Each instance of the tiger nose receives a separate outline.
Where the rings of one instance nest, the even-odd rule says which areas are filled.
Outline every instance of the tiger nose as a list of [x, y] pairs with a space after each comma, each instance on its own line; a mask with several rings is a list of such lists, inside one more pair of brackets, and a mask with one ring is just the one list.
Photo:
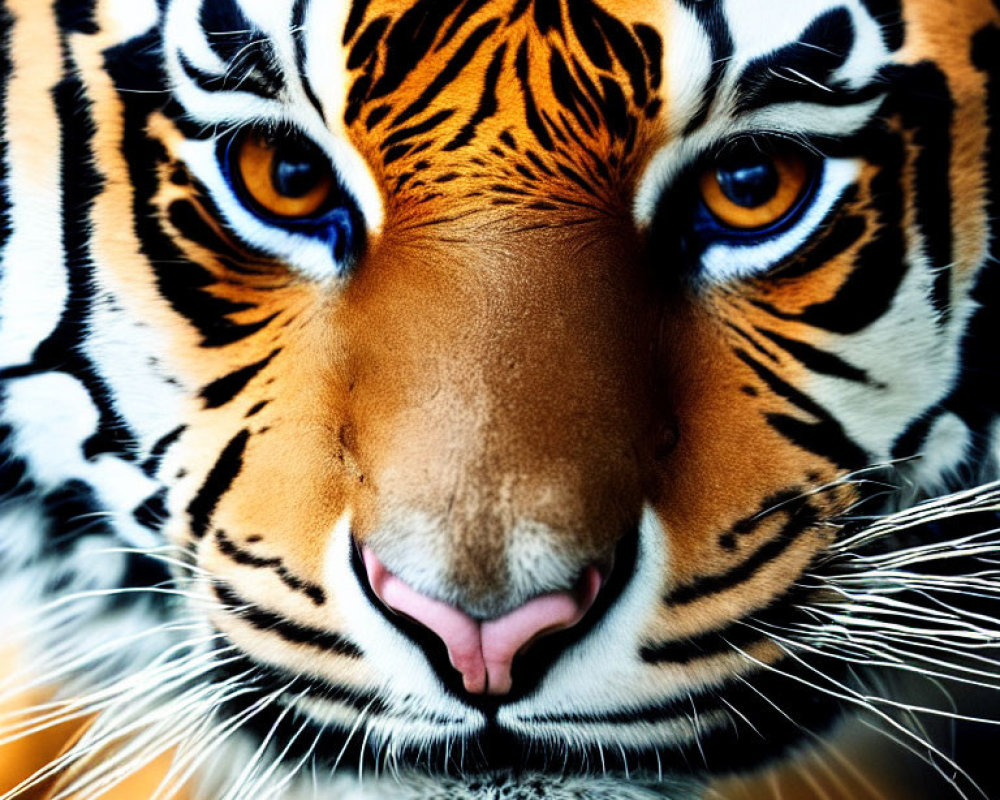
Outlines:
[[539, 638], [574, 626], [581, 621], [596, 599], [603, 581], [600, 571], [593, 566], [586, 569], [574, 591], [549, 593], [538, 596], [502, 616], [487, 620], [478, 620], [456, 607], [418, 592], [386, 568], [367, 547], [362, 552], [368, 579], [375, 594], [390, 609], [411, 618], [431, 631], [446, 645], [451, 665], [461, 674], [465, 690], [472, 694], [506, 695], [512, 688], [512, 665], [515, 657]]

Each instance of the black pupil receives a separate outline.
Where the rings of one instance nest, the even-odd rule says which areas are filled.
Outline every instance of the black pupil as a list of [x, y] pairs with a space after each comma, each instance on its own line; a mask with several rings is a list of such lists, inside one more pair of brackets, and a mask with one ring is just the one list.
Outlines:
[[779, 189], [780, 177], [773, 161], [762, 156], [720, 166], [717, 170], [716, 175], [720, 188], [727, 198], [738, 206], [746, 208], [758, 208], [774, 198]]
[[287, 144], [279, 147], [272, 165], [272, 182], [277, 193], [288, 198], [302, 198], [318, 187], [325, 173], [321, 158], [299, 146]]

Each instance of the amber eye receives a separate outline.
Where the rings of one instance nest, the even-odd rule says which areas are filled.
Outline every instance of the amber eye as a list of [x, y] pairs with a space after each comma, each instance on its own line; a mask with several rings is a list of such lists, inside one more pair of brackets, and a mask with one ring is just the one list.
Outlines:
[[810, 183], [814, 167], [805, 153], [790, 151], [777, 154], [768, 154], [749, 147], [738, 149], [722, 157], [702, 174], [700, 181], [701, 198], [706, 208], [720, 224], [738, 231], [753, 231], [768, 228], [781, 223], [797, 208]]
[[327, 209], [337, 186], [329, 161], [314, 145], [297, 138], [277, 138], [252, 130], [237, 137], [230, 149], [231, 167], [238, 184], [255, 207], [270, 216], [285, 219], [310, 218]]

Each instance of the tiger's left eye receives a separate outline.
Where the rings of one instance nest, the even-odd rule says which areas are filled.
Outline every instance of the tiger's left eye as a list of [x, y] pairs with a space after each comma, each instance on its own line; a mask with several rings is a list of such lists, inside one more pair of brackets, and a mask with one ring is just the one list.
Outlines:
[[806, 153], [793, 150], [770, 154], [746, 146], [721, 157], [700, 175], [699, 186], [702, 204], [720, 225], [736, 232], [749, 232], [763, 230], [780, 224], [792, 216], [808, 189], [813, 173], [813, 166]]
[[337, 190], [337, 184], [328, 160], [314, 145], [297, 138], [272, 138], [260, 131], [250, 130], [238, 136], [230, 148], [230, 169], [245, 200], [267, 216], [288, 220], [310, 218], [328, 209]]

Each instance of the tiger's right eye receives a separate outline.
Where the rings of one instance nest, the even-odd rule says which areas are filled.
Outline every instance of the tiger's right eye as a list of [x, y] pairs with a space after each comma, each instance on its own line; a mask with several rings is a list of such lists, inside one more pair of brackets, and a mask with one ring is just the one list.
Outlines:
[[230, 170], [238, 191], [247, 205], [262, 215], [284, 221], [307, 220], [328, 210], [337, 193], [337, 183], [328, 159], [316, 146], [296, 136], [276, 137], [252, 129], [237, 136], [230, 147]]
[[783, 224], [801, 204], [813, 177], [813, 165], [803, 152], [789, 148], [771, 155], [749, 147], [742, 147], [722, 158], [703, 172], [699, 182], [701, 201], [706, 209], [722, 228], [737, 232], [748, 232], [764, 230]]

